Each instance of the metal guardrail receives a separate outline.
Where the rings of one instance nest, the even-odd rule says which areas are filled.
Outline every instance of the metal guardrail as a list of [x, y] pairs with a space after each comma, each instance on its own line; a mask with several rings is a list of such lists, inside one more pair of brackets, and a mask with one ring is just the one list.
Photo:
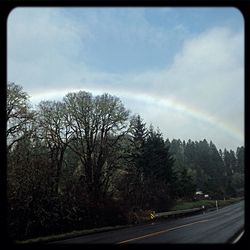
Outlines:
[[194, 209], [189, 209], [174, 211], [165, 212], [157, 213], [155, 215], [156, 218], [161, 217], [166, 217], [174, 215], [183, 214], [191, 213], [204, 210], [203, 208], [192, 208]]

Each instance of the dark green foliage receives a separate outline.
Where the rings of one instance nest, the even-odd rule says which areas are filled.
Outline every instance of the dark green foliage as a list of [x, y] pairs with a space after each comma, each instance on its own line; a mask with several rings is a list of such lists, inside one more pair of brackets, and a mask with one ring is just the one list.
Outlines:
[[174, 190], [177, 197], [187, 199], [187, 200], [192, 199], [196, 190], [195, 180], [193, 175], [192, 172], [191, 172], [187, 170], [191, 170], [184, 167], [183, 168], [183, 169], [178, 171], [177, 174], [177, 178], [175, 182]]
[[236, 172], [242, 173], [240, 174], [244, 174], [244, 167], [245, 169], [244, 160], [244, 156], [245, 158], [244, 151], [244, 147], [242, 146], [243, 147], [238, 147], [236, 151], [237, 162], [236, 167], [236, 169], [237, 167]]
[[175, 140], [164, 139], [159, 129], [155, 131], [152, 124], [148, 130], [140, 115], [129, 117], [129, 113], [118, 98], [107, 94], [95, 97], [90, 93], [81, 91], [77, 93], [69, 93], [62, 102], [45, 101], [40, 103], [37, 110], [32, 110], [28, 102], [28, 97], [21, 87], [12, 83], [8, 86], [7, 103], [7, 195], [8, 199], [7, 210], [7, 219], [9, 235], [13, 240], [21, 240], [36, 237], [98, 227], [126, 224], [130, 221], [129, 216], [133, 210], [154, 210], [158, 212], [170, 210], [176, 199], [191, 200], [197, 188], [208, 194], [213, 198], [220, 199], [244, 194], [244, 147], [239, 147], [236, 151], [218, 150], [212, 142], [208, 143], [205, 139], [199, 142]]
[[122, 170], [125, 171], [123, 178], [120, 178], [120, 183], [118, 188], [121, 196], [129, 202], [132, 207], [142, 207], [143, 199], [145, 190], [144, 189], [144, 172], [143, 168], [144, 164], [144, 156], [145, 144], [146, 138], [148, 133], [145, 125], [139, 115], [133, 115], [130, 120], [130, 124], [128, 132], [128, 135], [121, 146], [125, 149], [124, 159], [123, 164], [126, 167]]
[[[230, 150], [230, 152], [225, 149], [223, 153], [221, 149], [218, 151], [216, 147], [212, 142], [208, 143], [205, 139], [199, 142], [190, 140], [186, 143], [174, 139], [170, 144], [170, 151], [174, 154], [175, 158], [174, 172], [176, 173], [175, 188], [175, 193], [177, 197], [187, 197], [184, 193], [182, 187], [189, 183], [191, 188], [189, 193], [191, 198], [191, 191], [195, 185], [197, 190], [201, 190], [205, 193], [210, 195], [210, 198], [221, 199], [235, 196], [243, 193], [244, 179], [244, 173], [242, 169], [244, 165], [244, 147], [238, 148], [237, 150], [238, 154], [235, 155], [234, 151]], [[184, 172], [189, 172], [189, 180], [183, 177], [187, 174]], [[187, 171], [183, 170], [187, 168]], [[186, 181], [182, 181], [183, 178]], [[184, 189], [188, 191], [188, 188]]]
[[172, 152], [175, 160], [173, 168], [174, 175], [173, 188], [173, 193], [176, 198], [179, 198], [192, 199], [196, 189], [195, 174], [196, 173], [194, 169], [195, 164], [194, 163], [194, 158], [195, 152], [192, 148], [192, 146], [194, 150], [194, 144], [190, 141], [188, 142], [186, 147], [185, 141], [181, 142], [181, 140], [179, 140], [173, 139], [170, 145], [170, 152]]
[[[130, 151], [130, 161], [134, 167], [136, 172], [137, 172], [138, 178], [140, 177], [139, 176], [143, 175], [144, 155], [145, 153], [145, 144], [148, 133], [148, 132], [145, 126], [146, 124], [142, 122], [142, 120], [140, 116], [133, 116], [130, 122], [130, 133], [131, 137], [130, 140], [131, 144]], [[139, 178], [137, 181], [140, 181]]]
[[144, 161], [143, 167], [144, 187], [145, 185], [144, 206], [146, 208], [152, 208], [156, 210], [166, 210], [170, 207], [171, 199], [171, 191], [173, 179], [173, 172], [172, 168], [173, 166], [174, 160], [169, 150], [169, 146], [166, 145], [162, 136], [159, 130], [156, 133], [151, 125], [144, 147], [144, 153], [143, 157]]
[[166, 183], [170, 183], [171, 181], [172, 171], [172, 167], [174, 160], [171, 156], [171, 155], [169, 151], [169, 146], [167, 146], [164, 142], [164, 140], [160, 132], [156, 132], [151, 128], [149, 132], [149, 135], [145, 143], [144, 156], [144, 164], [143, 171], [144, 169], [145, 178], [149, 178], [153, 176], [157, 178], [157, 180], [162, 181]]

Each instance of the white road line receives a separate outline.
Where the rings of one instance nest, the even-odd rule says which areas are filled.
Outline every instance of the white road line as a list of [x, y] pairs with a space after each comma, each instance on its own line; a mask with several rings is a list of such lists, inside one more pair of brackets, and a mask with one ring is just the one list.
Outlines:
[[239, 236], [233, 241], [233, 244], [237, 243], [244, 233], [244, 229]]

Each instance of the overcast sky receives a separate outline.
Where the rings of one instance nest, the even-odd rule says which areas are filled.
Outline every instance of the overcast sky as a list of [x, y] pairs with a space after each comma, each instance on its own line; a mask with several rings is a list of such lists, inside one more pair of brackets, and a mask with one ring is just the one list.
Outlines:
[[75, 91], [84, 90], [96, 95], [106, 92], [118, 96], [132, 113], [140, 114], [149, 127], [151, 122], [155, 128], [159, 127], [165, 139], [200, 140], [206, 138], [208, 142], [212, 140], [218, 148], [224, 148], [236, 150], [236, 147], [244, 145], [244, 21], [240, 12], [234, 8], [162, 8], [15, 8], [8, 17], [7, 51], [8, 59], [7, 65], [8, 69], [7, 75], [8, 81], [21, 85], [30, 96], [33, 104], [37, 104], [41, 100], [60, 100], [66, 93]]

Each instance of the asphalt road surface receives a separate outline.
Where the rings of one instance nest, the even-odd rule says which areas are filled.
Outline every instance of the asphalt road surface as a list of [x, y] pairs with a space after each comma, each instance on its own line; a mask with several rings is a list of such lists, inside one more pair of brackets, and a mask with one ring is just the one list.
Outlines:
[[97, 233], [78, 237], [55, 242], [52, 243], [67, 244], [96, 244], [100, 243], [125, 244], [132, 244], [143, 243], [147, 244], [154, 243], [179, 243], [177, 244], [186, 243], [228, 243], [229, 239], [239, 230], [244, 227], [244, 201], [243, 201], [221, 208], [217, 212], [217, 210], [197, 215], [175, 219], [161, 220], [146, 224], [129, 227], [112, 231]]

